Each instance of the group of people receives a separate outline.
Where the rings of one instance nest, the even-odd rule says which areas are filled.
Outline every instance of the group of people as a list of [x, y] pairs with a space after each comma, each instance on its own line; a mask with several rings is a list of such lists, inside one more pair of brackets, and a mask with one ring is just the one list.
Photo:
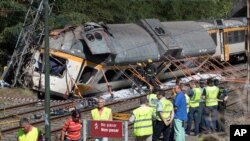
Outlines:
[[185, 141], [185, 136], [191, 135], [191, 127], [194, 120], [194, 136], [197, 136], [199, 134], [206, 134], [218, 131], [219, 132], [225, 131], [225, 121], [224, 114], [228, 97], [228, 91], [223, 87], [219, 87], [219, 80], [217, 79], [200, 80], [199, 85], [193, 80], [189, 81], [188, 87], [183, 84], [180, 79], [177, 79], [176, 85], [173, 89], [173, 95], [167, 98], [165, 96], [165, 91], [158, 89], [154, 89], [149, 95], [148, 93], [147, 99], [142, 99], [142, 105], [138, 108], [133, 111], [130, 121], [134, 123], [134, 134], [136, 138], [136, 141], [158, 141], [162, 135], [164, 141]]
[[[136, 141], [157, 141], [161, 138], [165, 141], [185, 141], [185, 135], [191, 135], [191, 127], [194, 120], [194, 136], [203, 133], [208, 133], [218, 131], [225, 131], [225, 120], [224, 115], [228, 93], [224, 87], [219, 87], [219, 80], [215, 79], [215, 80], [210, 79], [206, 81], [204, 80], [200, 80], [199, 85], [194, 81], [192, 79], [189, 83], [189, 88], [178, 79], [176, 84], [173, 89], [173, 93], [171, 97], [165, 97], [165, 91], [160, 89], [159, 87], [155, 87], [146, 98], [141, 98], [141, 106], [134, 110], [131, 115], [129, 121], [134, 124], [134, 135]], [[60, 141], [82, 141], [81, 131], [82, 127], [81, 114], [78, 110], [74, 110], [71, 117], [64, 124], [60, 137]], [[30, 124], [27, 118], [22, 118], [20, 121], [21, 130], [18, 130], [18, 141], [37, 141], [42, 140], [41, 131]], [[110, 108], [104, 107], [105, 103], [105, 99], [99, 98], [97, 107], [91, 111], [91, 120], [112, 120], [112, 111]], [[108, 138], [96, 138], [95, 141], [108, 141]]]
[[[81, 131], [82, 129], [82, 125], [81, 114], [79, 110], [73, 110], [71, 116], [71, 117], [66, 120], [62, 129], [61, 134], [59, 138], [60, 141], [82, 141]], [[41, 130], [36, 127], [32, 126], [27, 118], [21, 118], [20, 121], [20, 127], [21, 127], [18, 131], [18, 141], [42, 141], [43, 139], [42, 133]], [[91, 119], [94, 120], [112, 120], [112, 111], [109, 107], [104, 107], [105, 103], [105, 101], [103, 98], [99, 98], [98, 101], [97, 108], [91, 110]], [[106, 138], [96, 138], [95, 141], [108, 141], [108, 139]]]

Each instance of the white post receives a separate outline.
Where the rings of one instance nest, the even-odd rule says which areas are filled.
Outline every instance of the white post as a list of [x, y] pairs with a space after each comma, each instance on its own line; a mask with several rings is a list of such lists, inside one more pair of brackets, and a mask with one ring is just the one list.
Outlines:
[[124, 141], [128, 141], [128, 121], [123, 122], [125, 123], [124, 130]]
[[83, 137], [83, 141], [87, 141], [87, 120], [85, 119], [83, 119], [83, 134], [82, 132]]

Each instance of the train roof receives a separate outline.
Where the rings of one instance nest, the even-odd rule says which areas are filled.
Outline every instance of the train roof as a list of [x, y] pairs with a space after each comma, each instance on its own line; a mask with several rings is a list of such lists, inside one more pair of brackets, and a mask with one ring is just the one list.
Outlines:
[[242, 27], [247, 26], [247, 19], [245, 18], [234, 18], [230, 19], [222, 19], [212, 20], [200, 21], [196, 21], [207, 30], [218, 29], [229, 28], [238, 27]]
[[114, 24], [102, 25], [94, 23], [88, 23], [83, 26], [73, 27], [69, 27], [58, 32], [50, 37], [50, 47], [54, 49], [69, 53], [97, 63], [116, 64], [124, 64], [140, 62], [144, 62], [150, 58], [155, 61], [160, 60], [169, 55], [179, 58], [183, 56], [193, 56], [214, 53], [216, 47], [212, 39], [206, 31], [204, 27], [205, 23], [203, 22], [188, 21], [170, 22], [161, 22], [157, 19], [145, 19], [138, 22], [139, 23], [119, 24]]

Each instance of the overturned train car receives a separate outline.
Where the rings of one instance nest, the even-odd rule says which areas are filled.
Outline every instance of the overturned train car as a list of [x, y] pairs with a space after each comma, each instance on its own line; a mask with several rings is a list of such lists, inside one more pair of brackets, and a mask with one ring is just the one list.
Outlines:
[[[134, 67], [137, 62], [145, 62], [149, 59], [153, 60], [157, 67], [157, 79], [162, 80], [173, 77], [168, 68], [173, 69], [176, 76], [182, 75], [180, 71], [173, 66], [169, 57], [179, 59], [195, 72], [199, 67], [182, 58], [189, 57], [195, 59], [196, 57], [204, 55], [213, 55], [222, 60], [228, 60], [230, 56], [229, 44], [226, 40], [226, 31], [234, 31], [231, 29], [235, 28], [235, 31], [246, 31], [246, 25], [242, 19], [233, 20], [228, 22], [234, 22], [234, 25], [226, 26], [221, 25], [217, 21], [209, 22], [199, 21], [161, 22], [156, 19], [144, 19], [137, 23], [123, 24], [108, 24], [108, 25], [92, 23], [86, 23], [85, 25], [76, 27], [66, 27], [62, 29], [55, 30], [50, 33], [50, 86], [51, 94], [63, 97], [67, 97], [71, 94], [80, 95], [92, 94], [107, 91], [107, 85], [111, 85], [113, 89], [117, 89], [127, 87], [133, 83], [133, 74], [129, 69]], [[43, 43], [39, 48], [31, 52], [27, 63], [22, 68], [22, 77], [19, 78], [22, 86], [27, 87], [40, 92], [44, 92], [45, 87], [44, 82]], [[3, 77], [6, 81], [11, 82], [12, 77], [6, 75]], [[242, 52], [242, 47], [241, 50], [238, 49], [234, 55], [238, 52]], [[237, 48], [232, 45], [231, 50]], [[16, 72], [8, 72], [7, 74], [12, 74]], [[225, 19], [222, 24], [227, 23]]]

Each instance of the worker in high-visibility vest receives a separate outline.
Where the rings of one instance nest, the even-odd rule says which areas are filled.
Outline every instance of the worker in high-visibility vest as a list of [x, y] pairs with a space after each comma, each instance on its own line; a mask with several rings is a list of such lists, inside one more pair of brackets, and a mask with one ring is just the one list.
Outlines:
[[217, 79], [214, 80], [214, 85], [218, 87], [219, 89], [219, 92], [218, 99], [220, 99], [220, 100], [218, 104], [218, 113], [219, 115], [217, 117], [217, 131], [220, 132], [225, 132], [225, 113], [226, 107], [228, 96], [228, 90], [224, 87], [226, 86], [221, 86], [219, 87], [219, 80]]
[[205, 97], [205, 119], [206, 127], [209, 133], [210, 132], [215, 132], [216, 126], [217, 113], [218, 101], [219, 88], [216, 85], [215, 87], [212, 79], [208, 79], [207, 81], [208, 87], [207, 85], [203, 92], [203, 96]]
[[192, 122], [194, 119], [195, 129], [195, 134], [193, 135], [197, 136], [199, 133], [199, 121], [200, 123], [199, 118], [200, 112], [199, 105], [202, 93], [201, 94], [201, 90], [200, 87], [197, 87], [194, 80], [192, 80], [189, 82], [190, 88], [189, 95], [190, 99], [189, 106], [190, 106], [188, 116], [188, 121], [187, 125], [186, 134], [190, 135], [190, 131], [192, 126]]
[[153, 112], [154, 112], [153, 108], [149, 106], [148, 100], [144, 98], [142, 98], [140, 102], [141, 102], [141, 106], [138, 108], [134, 110], [133, 109], [132, 115], [129, 120], [130, 122], [134, 123], [134, 132], [135, 140], [138, 141], [152, 141], [153, 127], [152, 120], [154, 115]]
[[163, 140], [167, 140], [170, 134], [171, 124], [173, 120], [174, 116], [174, 110], [173, 105], [171, 101], [165, 98], [165, 91], [161, 90], [162, 91], [157, 92], [157, 97], [159, 101], [158, 100], [156, 111], [156, 122], [153, 129], [153, 141], [158, 141], [161, 135], [162, 132], [163, 134]]
[[[96, 108], [92, 110], [91, 111], [91, 116], [92, 120], [112, 120], [112, 110], [110, 108], [104, 107], [105, 103], [105, 100], [104, 99], [100, 97], [99, 99], [98, 97], [98, 104], [97, 108]], [[108, 138], [104, 137], [105, 138], [98, 138], [94, 140], [96, 141], [108, 141]]]
[[156, 94], [158, 90], [159, 89], [155, 88], [147, 95], [147, 99], [149, 103], [149, 107], [150, 105], [154, 110], [155, 111], [156, 111], [156, 107], [158, 102], [157, 94]]

